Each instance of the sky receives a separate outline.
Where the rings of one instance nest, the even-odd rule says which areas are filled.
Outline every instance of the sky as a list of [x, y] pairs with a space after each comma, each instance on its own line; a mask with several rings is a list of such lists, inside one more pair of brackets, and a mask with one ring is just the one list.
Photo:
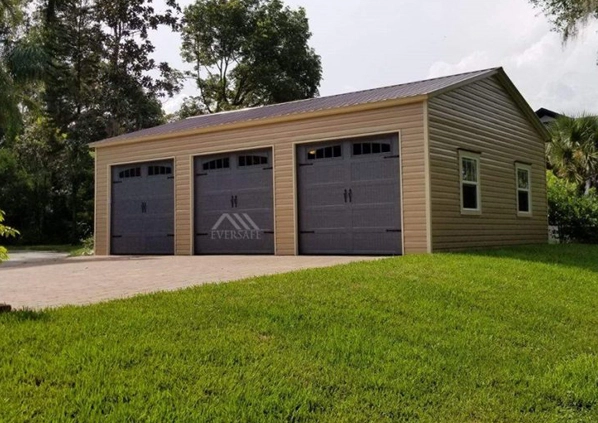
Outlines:
[[[539, 10], [532, 7], [527, 0], [285, 0], [291, 8], [305, 7], [313, 35], [310, 44], [322, 58], [323, 78], [320, 89], [321, 96], [398, 84], [457, 73], [502, 66], [534, 110], [542, 107], [567, 114], [598, 113], [598, 23], [593, 22], [575, 39], [563, 45], [559, 34], [552, 31], [550, 23]], [[180, 36], [163, 27], [151, 36], [156, 47], [155, 59], [166, 62], [179, 69], [189, 68], [180, 58]], [[164, 102], [165, 110], [170, 113], [177, 110], [185, 96], [195, 95], [195, 86], [189, 82], [180, 94]], [[183, 8], [193, 0], [179, 0]], [[155, 0], [157, 6], [164, 0]]]

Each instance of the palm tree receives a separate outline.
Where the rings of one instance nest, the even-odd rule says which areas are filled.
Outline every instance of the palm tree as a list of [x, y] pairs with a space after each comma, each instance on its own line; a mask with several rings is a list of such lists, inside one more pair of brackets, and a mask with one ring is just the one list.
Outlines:
[[548, 161], [556, 175], [569, 181], [577, 183], [587, 193], [590, 188], [598, 186], [598, 117], [585, 115], [576, 118], [564, 116], [560, 117], [550, 125], [551, 141], [547, 147], [547, 153]]

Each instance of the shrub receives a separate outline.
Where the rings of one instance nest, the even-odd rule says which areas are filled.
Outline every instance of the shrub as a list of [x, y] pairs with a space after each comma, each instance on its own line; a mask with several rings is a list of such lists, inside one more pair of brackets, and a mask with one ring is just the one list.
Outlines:
[[[0, 237], [13, 237], [17, 235], [18, 231], [3, 224], [4, 220], [4, 212], [0, 210]], [[0, 263], [8, 259], [8, 256], [6, 248], [0, 245]]]
[[577, 184], [559, 178], [550, 172], [548, 172], [548, 190], [549, 224], [558, 227], [558, 237], [561, 242], [574, 242], [598, 244], [598, 195], [595, 189], [591, 189], [587, 194], [583, 194]]
[[83, 251], [81, 255], [93, 255], [94, 253], [94, 236], [90, 236], [82, 240], [82, 251]]

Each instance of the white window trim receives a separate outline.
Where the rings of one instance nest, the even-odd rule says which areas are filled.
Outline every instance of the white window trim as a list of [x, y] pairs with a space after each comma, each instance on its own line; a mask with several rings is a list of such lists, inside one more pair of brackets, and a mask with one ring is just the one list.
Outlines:
[[[532, 166], [521, 163], [515, 163], [515, 178], [516, 200], [516, 206], [517, 216], [522, 217], [530, 217], [533, 215], [533, 211], [532, 207], [533, 203], [532, 198]], [[528, 192], [528, 212], [523, 212], [519, 210], [519, 191], [524, 191]], [[524, 170], [528, 172], [528, 176], [529, 188], [525, 189], [519, 188], [518, 181], [518, 174], [519, 170]]]
[[[477, 153], [460, 150], [459, 153], [459, 180], [460, 202], [461, 215], [480, 215], [482, 212], [481, 181], [481, 155]], [[475, 185], [477, 189], [477, 208], [473, 209], [463, 208], [463, 184]], [[463, 159], [470, 159], [476, 161], [476, 169], [477, 183], [471, 183], [473, 182], [463, 180]]]

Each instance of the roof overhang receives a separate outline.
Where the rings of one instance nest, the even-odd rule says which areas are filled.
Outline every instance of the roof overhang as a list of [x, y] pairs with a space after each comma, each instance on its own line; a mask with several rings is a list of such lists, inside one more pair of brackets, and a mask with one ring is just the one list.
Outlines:
[[355, 105], [329, 109], [325, 109], [311, 112], [293, 114], [268, 118], [245, 121], [213, 126], [191, 130], [168, 133], [158, 135], [125, 139], [121, 140], [107, 140], [90, 143], [88, 147], [96, 149], [106, 147], [110, 147], [152, 141], [181, 138], [219, 132], [242, 129], [292, 122], [309, 119], [380, 109], [409, 104], [424, 102], [429, 98], [427, 94], [403, 98]]
[[484, 79], [495, 76], [532, 124], [544, 140], [550, 140], [550, 134], [546, 128], [502, 68], [494, 68], [483, 71], [477, 75], [446, 87], [424, 94], [390, 100], [376, 101], [351, 105], [290, 114], [228, 123], [178, 131], [166, 132], [158, 134], [134, 137], [128, 137], [121, 139], [111, 139], [90, 143], [89, 147], [97, 149], [146, 142], [197, 136], [206, 134], [293, 122], [304, 120], [392, 107], [422, 102], [432, 98]]

